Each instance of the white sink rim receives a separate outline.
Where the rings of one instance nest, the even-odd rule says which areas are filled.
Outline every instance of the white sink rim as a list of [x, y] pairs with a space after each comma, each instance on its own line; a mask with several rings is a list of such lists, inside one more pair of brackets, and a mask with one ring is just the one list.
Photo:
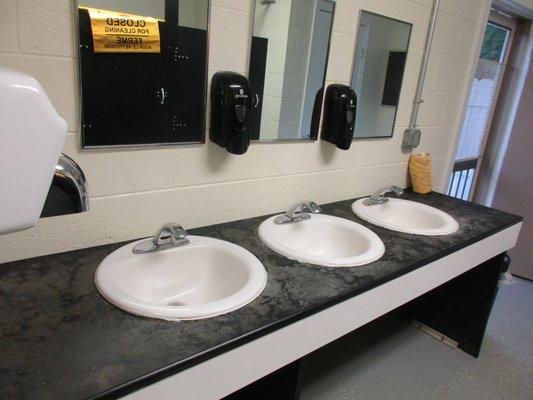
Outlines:
[[[385, 247], [379, 236], [369, 229], [358, 223], [347, 219], [324, 214], [311, 214], [310, 219], [281, 225], [274, 224], [274, 219], [280, 215], [273, 216], [263, 221], [258, 228], [258, 236], [263, 243], [273, 251], [289, 259], [320, 266], [331, 267], [354, 267], [368, 264], [381, 258], [385, 251]], [[338, 224], [341, 226], [346, 227], [365, 237], [370, 243], [370, 247], [366, 252], [347, 257], [332, 257], [321, 258], [291, 248], [275, 240], [270, 240], [268, 236], [270, 231], [277, 228], [288, 227], [295, 224], [309, 224], [320, 220], [326, 223]]]
[[[261, 261], [250, 252], [240, 246], [226, 241], [208, 237], [189, 235], [189, 244], [152, 253], [140, 254], [133, 254], [132, 250], [135, 245], [145, 239], [131, 243], [120, 248], [111, 253], [101, 262], [96, 271], [94, 279], [96, 287], [102, 296], [112, 304], [130, 313], [146, 317], [162, 319], [172, 321], [202, 319], [216, 316], [234, 311], [250, 303], [261, 294], [267, 284], [267, 273]], [[162, 253], [176, 253], [176, 259], [179, 260], [179, 253], [194, 248], [210, 246], [226, 251], [240, 258], [250, 275], [248, 280], [241, 289], [227, 297], [214, 301], [198, 305], [177, 307], [172, 305], [152, 303], [129, 294], [113, 279], [113, 264], [124, 263], [129, 259], [149, 264], [151, 259], [156, 261], [156, 257]]]
[[[388, 202], [378, 205], [368, 206], [363, 204], [365, 197], [356, 201], [352, 204], [352, 208], [355, 214], [361, 218], [375, 225], [400, 232], [420, 235], [431, 236], [449, 235], [457, 231], [459, 227], [458, 222], [451, 216], [445, 212], [434, 207], [418, 202], [410, 200], [394, 198], [389, 198]], [[375, 212], [384, 207], [397, 204], [402, 204], [411, 208], [416, 207], [434, 216], [442, 222], [442, 226], [434, 228], [424, 228], [408, 227], [378, 218], [365, 211], [371, 211]]]

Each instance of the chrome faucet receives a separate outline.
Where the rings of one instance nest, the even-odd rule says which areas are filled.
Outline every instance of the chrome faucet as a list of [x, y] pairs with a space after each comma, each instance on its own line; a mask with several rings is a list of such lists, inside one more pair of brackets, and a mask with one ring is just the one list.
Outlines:
[[395, 185], [390, 185], [392, 186], [387, 186], [380, 189], [373, 194], [369, 197], [363, 200], [363, 204], [369, 206], [377, 205], [385, 203], [390, 200], [384, 196], [389, 193], [395, 193], [397, 197], [403, 195], [404, 191], [399, 187]]
[[166, 249], [185, 245], [189, 243], [189, 240], [187, 236], [187, 232], [177, 223], [166, 223], [159, 229], [152, 239], [148, 239], [137, 244], [133, 249], [133, 253], [138, 254], [148, 253]]
[[88, 185], [83, 171], [75, 161], [61, 152], [59, 156], [58, 161], [55, 167], [52, 182], [40, 216], [40, 218], [84, 212], [89, 210]]
[[89, 207], [88, 190], [85, 175], [79, 166], [73, 159], [62, 153], [61, 153], [54, 171], [54, 178], [53, 183], [63, 189], [73, 201], [76, 212], [83, 212], [88, 211]]
[[304, 211], [307, 211], [316, 214], [321, 213], [321, 208], [317, 203], [310, 201], [304, 201], [296, 204], [283, 214], [275, 218], [274, 221], [275, 224], [282, 224], [302, 221], [310, 218], [310, 214]]

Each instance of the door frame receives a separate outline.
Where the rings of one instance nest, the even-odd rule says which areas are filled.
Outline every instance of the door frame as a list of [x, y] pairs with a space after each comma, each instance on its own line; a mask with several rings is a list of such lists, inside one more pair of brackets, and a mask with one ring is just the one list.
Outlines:
[[[489, 24], [501, 27], [509, 30], [509, 35], [505, 44], [505, 51], [503, 59], [501, 63], [501, 71], [496, 85], [492, 103], [490, 108], [487, 126], [485, 128], [481, 145], [480, 154], [478, 158], [468, 198], [468, 202], [472, 200], [476, 191], [478, 180], [482, 167], [488, 138], [492, 131], [491, 128], [494, 114], [500, 93], [502, 83], [514, 38], [514, 34], [516, 30], [516, 21], [498, 14], [495, 10], [491, 9], [487, 18], [483, 25], [483, 33], [480, 38], [480, 43], [471, 79], [469, 84], [463, 117], [461, 123], [458, 127], [459, 131], [452, 162], [451, 169], [453, 171], [455, 165], [459, 161], [455, 159], [460, 143], [466, 112], [475, 76], [479, 63], [479, 57], [484, 37], [484, 32]], [[444, 191], [448, 189], [453, 173], [450, 171]], [[460, 162], [465, 160], [459, 160]]]
[[531, 20], [519, 18], [509, 60], [503, 80], [500, 96], [496, 105], [495, 113], [492, 117], [490, 132], [484, 153], [484, 158], [481, 166], [478, 184], [474, 193], [473, 201], [487, 206], [491, 206], [500, 172], [517, 111], [527, 75], [530, 61], [530, 54], [533, 50], [533, 30], [531, 26]]
[[494, 134], [493, 126], [494, 116], [499, 97], [501, 93], [503, 79], [506, 73], [509, 58], [514, 41], [517, 24], [516, 19], [510, 18], [491, 10], [486, 26], [490, 23], [509, 29], [510, 32], [507, 40], [503, 62], [501, 64], [502, 67], [495, 90], [495, 94], [491, 108], [481, 147], [480, 155], [478, 159], [477, 168], [474, 174], [471, 191], [470, 191], [468, 200], [471, 201], [478, 192], [478, 180], [480, 175], [486, 164], [484, 161], [487, 155], [486, 152], [487, 143], [490, 136]]

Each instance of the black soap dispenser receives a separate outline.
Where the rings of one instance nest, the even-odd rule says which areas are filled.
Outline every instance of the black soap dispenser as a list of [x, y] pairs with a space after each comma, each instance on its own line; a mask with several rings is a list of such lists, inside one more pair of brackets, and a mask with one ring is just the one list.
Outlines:
[[321, 134], [322, 139], [334, 144], [339, 148], [344, 150], [348, 150], [353, 140], [354, 129], [355, 125], [357, 100], [356, 95], [351, 87], [343, 84], [330, 84], [327, 89], [324, 104], [324, 115]]
[[211, 87], [211, 109], [210, 140], [234, 154], [244, 154], [248, 149], [250, 142], [251, 114], [251, 91], [248, 79], [244, 76], [234, 72], [226, 71], [222, 71], [214, 74], [212, 78]]

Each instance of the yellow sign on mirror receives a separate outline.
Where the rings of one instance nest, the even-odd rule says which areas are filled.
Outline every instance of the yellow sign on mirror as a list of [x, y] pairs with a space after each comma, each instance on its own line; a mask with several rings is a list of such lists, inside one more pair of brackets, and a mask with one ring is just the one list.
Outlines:
[[158, 20], [152, 17], [147, 17], [115, 12], [90, 8], [88, 9], [91, 22], [94, 52], [99, 53], [160, 53], [160, 38]]

